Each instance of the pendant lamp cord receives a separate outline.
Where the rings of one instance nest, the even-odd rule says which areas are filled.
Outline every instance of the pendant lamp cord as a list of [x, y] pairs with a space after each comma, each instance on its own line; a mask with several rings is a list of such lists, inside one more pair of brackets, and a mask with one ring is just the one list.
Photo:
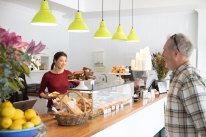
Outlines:
[[79, 0], [78, 1], [78, 13], [79, 11]]
[[103, 0], [102, 1], [102, 21], [104, 21], [103, 18]]
[[133, 0], [132, 1], [132, 29], [133, 27]]
[[121, 0], [119, 0], [119, 26], [120, 24], [120, 10]]

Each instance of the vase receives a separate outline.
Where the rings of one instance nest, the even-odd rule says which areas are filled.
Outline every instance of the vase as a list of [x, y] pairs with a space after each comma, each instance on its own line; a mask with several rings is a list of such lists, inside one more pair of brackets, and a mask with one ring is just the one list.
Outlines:
[[163, 82], [167, 81], [163, 78], [156, 80], [159, 82]]

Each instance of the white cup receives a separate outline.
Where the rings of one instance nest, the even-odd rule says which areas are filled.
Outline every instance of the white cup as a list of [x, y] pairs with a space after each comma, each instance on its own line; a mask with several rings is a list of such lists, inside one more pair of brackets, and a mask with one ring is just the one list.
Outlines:
[[144, 99], [148, 98], [148, 90], [144, 90], [143, 93], [143, 98], [146, 98]]

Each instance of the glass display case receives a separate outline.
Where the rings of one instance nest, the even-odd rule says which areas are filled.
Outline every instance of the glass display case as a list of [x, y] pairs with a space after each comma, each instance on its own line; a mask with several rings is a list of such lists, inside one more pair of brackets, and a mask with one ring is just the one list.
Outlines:
[[[92, 85], [86, 86], [90, 89], [88, 90], [79, 90], [82, 94], [90, 103], [91, 101], [91, 111], [90, 118], [92, 119], [97, 116], [102, 114], [109, 113], [112, 111], [122, 108], [126, 105], [132, 103], [132, 97], [134, 93], [134, 82], [129, 82], [121, 84], [113, 83], [104, 83], [97, 85]], [[78, 90], [79, 89], [76, 89], [74, 90]]]

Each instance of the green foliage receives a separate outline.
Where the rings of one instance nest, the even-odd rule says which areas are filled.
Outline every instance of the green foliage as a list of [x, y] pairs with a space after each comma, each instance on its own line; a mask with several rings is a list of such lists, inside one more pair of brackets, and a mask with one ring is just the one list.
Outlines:
[[[32, 40], [30, 44], [26, 42], [22, 42], [21, 36], [16, 35], [14, 32], [10, 33], [4, 29], [0, 27], [0, 97], [1, 101], [4, 100], [8, 99], [12, 93], [16, 92], [20, 93], [19, 87], [24, 87], [18, 76], [21, 74], [24, 74], [28, 76], [30, 75], [30, 71], [28, 67], [29, 64], [32, 63], [37, 67], [32, 61], [31, 63], [31, 56], [32, 54], [36, 54], [40, 52], [44, 49], [46, 45], [43, 45], [40, 41], [38, 45], [35, 45], [35, 42]], [[24, 50], [26, 51], [24, 53], [23, 49]]]
[[164, 79], [166, 77], [169, 70], [165, 67], [165, 62], [164, 58], [161, 53], [156, 53], [152, 55], [152, 60], [153, 68], [156, 70], [157, 74], [159, 80]]
[[[24, 74], [28, 76], [30, 75], [30, 72], [28, 66], [23, 62], [30, 62], [31, 58], [27, 53], [21, 52], [20, 52], [14, 48], [10, 48], [6, 50], [3, 45], [3, 47], [0, 50], [1, 51], [0, 54], [0, 98], [3, 99], [7, 99], [10, 97], [11, 93], [17, 92], [20, 93], [19, 87], [24, 87], [18, 76], [23, 73]], [[13, 53], [20, 54], [20, 58], [16, 57]]]

